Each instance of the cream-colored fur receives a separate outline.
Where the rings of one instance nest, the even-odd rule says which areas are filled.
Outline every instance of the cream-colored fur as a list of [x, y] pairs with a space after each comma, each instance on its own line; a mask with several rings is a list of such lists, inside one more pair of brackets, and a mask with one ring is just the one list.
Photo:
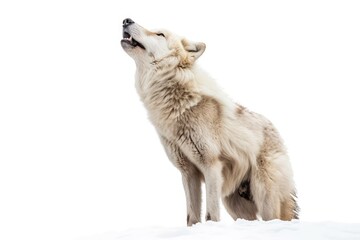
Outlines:
[[196, 60], [201, 56], [205, 49], [205, 43], [195, 43], [164, 30], [158, 31], [148, 31], [128, 18], [124, 22], [124, 38], [121, 42], [123, 48], [135, 61], [136, 67], [136, 88], [149, 114], [150, 119], [158, 133], [170, 160], [181, 171], [187, 204], [187, 222], [189, 226], [200, 221], [201, 205], [201, 181], [205, 181], [206, 191], [206, 220], [219, 221], [219, 202], [221, 198], [230, 215], [235, 219], [242, 218], [252, 220], [260, 217], [264, 220], [277, 219], [290, 220], [296, 218], [298, 209], [295, 199], [295, 190], [291, 168], [285, 147], [276, 129], [266, 118], [232, 102], [222, 91], [211, 78], [196, 65]]

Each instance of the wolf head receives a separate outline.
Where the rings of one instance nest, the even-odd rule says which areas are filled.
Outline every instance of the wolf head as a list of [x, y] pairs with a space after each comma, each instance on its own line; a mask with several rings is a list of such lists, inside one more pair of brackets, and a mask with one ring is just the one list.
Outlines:
[[184, 38], [178, 36], [166, 30], [162, 30], [150, 31], [142, 27], [129, 18], [123, 20], [123, 39], [121, 40], [121, 44], [126, 53], [133, 58], [138, 66], [143, 66], [156, 65], [161, 63], [163, 59], [170, 58], [176, 59], [175, 60], [174, 64], [180, 67], [189, 67], [202, 55], [205, 50], [206, 46], [204, 43], [198, 42], [192, 42]]

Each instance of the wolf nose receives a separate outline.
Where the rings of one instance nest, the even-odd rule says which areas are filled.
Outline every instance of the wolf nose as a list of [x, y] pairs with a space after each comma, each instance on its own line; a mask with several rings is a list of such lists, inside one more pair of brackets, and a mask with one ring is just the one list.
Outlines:
[[127, 18], [123, 20], [123, 27], [126, 27], [134, 23], [134, 21], [132, 19], [128, 18]]

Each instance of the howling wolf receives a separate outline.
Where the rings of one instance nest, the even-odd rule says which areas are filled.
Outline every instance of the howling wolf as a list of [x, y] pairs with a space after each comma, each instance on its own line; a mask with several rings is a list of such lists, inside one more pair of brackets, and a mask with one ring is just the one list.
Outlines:
[[135, 60], [136, 68], [136, 89], [148, 112], [150, 120], [156, 128], [166, 152], [171, 162], [180, 170], [186, 197], [187, 209], [187, 225], [190, 226], [201, 221], [201, 183], [205, 181], [206, 191], [206, 220], [219, 221], [219, 203], [220, 197], [228, 212], [234, 219], [241, 218], [249, 220], [261, 219], [266, 220], [276, 219], [289, 220], [298, 218], [298, 214], [292, 170], [284, 144], [277, 131], [271, 122], [261, 115], [250, 111], [242, 106], [232, 102], [222, 91], [211, 78], [196, 65], [196, 61], [203, 53], [206, 47], [204, 43], [190, 41], [165, 30], [150, 31], [140, 26], [128, 17], [123, 22], [123, 37], [121, 44], [126, 53]]

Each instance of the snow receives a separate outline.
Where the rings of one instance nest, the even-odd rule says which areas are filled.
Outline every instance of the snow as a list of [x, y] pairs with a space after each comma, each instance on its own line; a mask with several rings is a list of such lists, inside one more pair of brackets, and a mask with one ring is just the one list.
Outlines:
[[360, 224], [341, 223], [329, 222], [303, 222], [298, 220], [289, 222], [275, 220], [266, 222], [262, 221], [254, 221], [238, 220], [232, 224], [220, 222], [209, 222], [197, 224], [192, 227], [175, 227], [171, 228], [157, 227], [152, 227], [126, 230], [121, 232], [111, 232], [90, 237], [81, 238], [78, 240], [114, 240], [118, 239], [125, 240], [139, 240], [143, 239], [150, 240], [170, 239], [193, 240], [225, 240], [240, 239], [253, 240], [257, 239], [276, 240], [325, 240], [330, 239], [334, 240], [339, 239], [356, 240], [360, 240]]

